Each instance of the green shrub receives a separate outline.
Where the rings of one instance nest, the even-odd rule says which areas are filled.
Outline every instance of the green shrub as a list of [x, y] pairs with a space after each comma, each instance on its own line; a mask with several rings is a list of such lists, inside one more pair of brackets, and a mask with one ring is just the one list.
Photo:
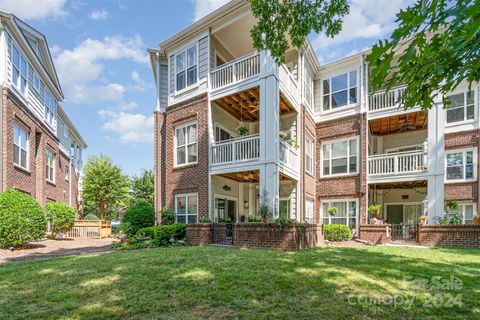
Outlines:
[[186, 233], [186, 225], [182, 224], [175, 224], [171, 225], [164, 225], [140, 229], [137, 234], [137, 237], [142, 238], [146, 237], [150, 239], [155, 246], [167, 246], [171, 244], [180, 240], [184, 240]]
[[286, 217], [279, 217], [275, 219], [274, 222], [279, 225], [286, 225], [294, 223], [294, 221]]
[[65, 232], [69, 231], [74, 225], [75, 221], [75, 210], [71, 207], [63, 203], [59, 202], [54, 202], [50, 203], [47, 203], [45, 207], [46, 215], [47, 220], [49, 221], [51, 225], [52, 239], [54, 239], [58, 233]]
[[88, 214], [87, 215], [83, 217], [83, 220], [97, 221], [100, 220], [95, 214], [90, 213]]
[[335, 241], [345, 241], [350, 239], [351, 237], [351, 232], [350, 228], [346, 225], [340, 224], [333, 224], [329, 225], [324, 225], [323, 227], [323, 231], [324, 237], [326, 240]]
[[164, 207], [161, 211], [161, 217], [162, 221], [161, 224], [164, 225], [171, 225], [175, 223], [175, 214], [172, 208]]
[[155, 214], [153, 205], [149, 203], [145, 202], [138, 202], [129, 207], [125, 212], [122, 222], [122, 229], [128, 236], [132, 236], [136, 234], [140, 229], [148, 227], [154, 226], [155, 222]]
[[10, 189], [0, 194], [0, 247], [17, 247], [25, 244], [30, 241], [41, 239], [45, 236], [46, 225], [46, 221], [44, 212], [36, 200], [25, 194], [15, 190]]
[[257, 215], [251, 215], [249, 216], [248, 217], [248, 222], [262, 222], [263, 220], [261, 216]]
[[211, 223], [211, 221], [209, 217], [205, 216], [201, 217], [200, 216], [199, 222], [202, 223]]

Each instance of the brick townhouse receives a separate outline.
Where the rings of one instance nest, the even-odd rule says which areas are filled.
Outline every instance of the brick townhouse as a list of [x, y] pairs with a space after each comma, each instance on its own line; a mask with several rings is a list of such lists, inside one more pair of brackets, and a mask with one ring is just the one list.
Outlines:
[[2, 97], [1, 102], [0, 124], [2, 135], [0, 142], [0, 171], [1, 191], [11, 188], [16, 189], [33, 197], [42, 205], [51, 202], [63, 202], [82, 212], [81, 188], [82, 150], [86, 148], [85, 142], [59, 103], [63, 98], [60, 82], [57, 76], [45, 36], [13, 15], [0, 11], [0, 77]]
[[[440, 98], [429, 111], [418, 108], [403, 109], [400, 100], [404, 87], [400, 84], [389, 92], [370, 90], [369, 69], [366, 59], [368, 50], [328, 64], [320, 64], [308, 39], [300, 49], [292, 47], [285, 53], [285, 64], [277, 65], [267, 51], [258, 51], [253, 48], [250, 31], [255, 22], [247, 0], [234, 0], [160, 43], [159, 48], [149, 50], [157, 91], [157, 104], [155, 114], [155, 205], [158, 213], [162, 207], [174, 208], [177, 223], [196, 223], [201, 216], [209, 216], [214, 222], [229, 218], [238, 223], [257, 213], [263, 190], [268, 192], [268, 201], [275, 217], [284, 216], [303, 222], [329, 224], [336, 223], [345, 224], [356, 230], [370, 219], [367, 208], [370, 203], [382, 204], [380, 218], [394, 224], [415, 224], [421, 214], [427, 215], [430, 223], [435, 223], [442, 214], [445, 200], [458, 199], [466, 224], [470, 223], [477, 210], [479, 191], [478, 177], [479, 113], [479, 86], [462, 85], [449, 95], [450, 105], [443, 106]], [[331, 216], [327, 210], [335, 206], [339, 212]]]

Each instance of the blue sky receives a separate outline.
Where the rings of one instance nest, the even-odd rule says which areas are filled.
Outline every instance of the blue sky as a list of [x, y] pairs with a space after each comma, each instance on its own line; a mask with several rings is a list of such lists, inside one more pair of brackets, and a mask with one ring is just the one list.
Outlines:
[[[153, 112], [155, 105], [155, 89], [146, 49], [150, 47], [158, 47], [158, 43], [229, 0], [156, 0], [142, 1], [112, 0], [108, 1], [24, 0], [0, 0], [0, 10], [14, 13], [46, 35], [65, 95], [63, 106], [89, 145], [85, 153], [85, 160], [89, 155], [103, 153], [109, 156], [128, 174], [137, 174], [143, 168], [153, 168]], [[373, 0], [351, 0], [351, 14], [345, 19], [343, 31], [334, 39], [328, 39], [321, 35], [312, 35], [311, 39], [321, 63], [325, 63], [362, 50], [389, 34], [394, 28], [395, 13], [410, 4], [412, 0], [377, 1]]]

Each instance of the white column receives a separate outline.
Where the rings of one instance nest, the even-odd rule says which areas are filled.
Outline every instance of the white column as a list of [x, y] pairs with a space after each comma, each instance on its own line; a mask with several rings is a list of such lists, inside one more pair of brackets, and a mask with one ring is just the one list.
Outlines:
[[248, 188], [248, 203], [249, 201], [248, 214], [250, 215], [254, 215], [256, 214], [255, 209], [256, 211], [255, 204], [255, 186], [253, 183], [249, 183]]
[[245, 201], [244, 194], [244, 185], [243, 183], [239, 183], [238, 190], [238, 221], [240, 221], [240, 218], [243, 214], [244, 216], [244, 199]]
[[444, 141], [445, 111], [440, 101], [437, 101], [428, 112], [428, 175], [427, 207], [428, 223], [434, 223], [434, 216], [443, 216], [444, 206], [444, 180], [445, 162]]

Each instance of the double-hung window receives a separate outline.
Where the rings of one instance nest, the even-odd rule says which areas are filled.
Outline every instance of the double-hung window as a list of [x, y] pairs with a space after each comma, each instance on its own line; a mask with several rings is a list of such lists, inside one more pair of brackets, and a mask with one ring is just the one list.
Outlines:
[[322, 176], [330, 176], [348, 174], [357, 173], [358, 166], [357, 164], [358, 160], [357, 155], [358, 152], [357, 147], [357, 138], [329, 142], [322, 144]]
[[53, 126], [55, 121], [56, 109], [56, 102], [53, 96], [45, 89], [44, 98], [44, 113], [45, 121], [51, 126]]
[[311, 109], [313, 106], [313, 79], [312, 74], [308, 65], [306, 65], [305, 68], [304, 92], [304, 97], [308, 107]]
[[195, 45], [186, 50], [175, 55], [176, 64], [176, 90], [179, 91], [196, 83], [197, 81], [197, 46]]
[[175, 127], [175, 165], [178, 166], [197, 163], [198, 156], [197, 143], [197, 123], [192, 123], [179, 126]]
[[459, 150], [446, 152], [446, 180], [454, 181], [457, 180], [475, 180], [475, 173], [476, 160], [475, 162], [476, 153], [474, 149], [467, 149], [465, 150]]
[[469, 91], [461, 93], [447, 96], [447, 104], [446, 108], [447, 116], [447, 123], [451, 123], [464, 121], [471, 120], [475, 118], [474, 100], [474, 91]]
[[357, 71], [353, 71], [345, 73], [323, 80], [323, 110], [327, 111], [357, 103]]
[[32, 83], [33, 81], [33, 87], [36, 92], [40, 94], [41, 90], [40, 88], [41, 86], [41, 81], [37, 74], [34, 71], [33, 74], [33, 78]]
[[54, 182], [55, 180], [55, 175], [54, 177], [55, 171], [55, 154], [51, 151], [47, 149], [45, 153], [46, 176], [46, 180], [50, 182]]
[[313, 223], [314, 205], [314, 204], [313, 200], [309, 199], [306, 199], [305, 202], [305, 221], [308, 223]]
[[311, 174], [313, 174], [314, 153], [314, 142], [312, 138], [308, 135], [305, 135], [305, 171]]
[[26, 94], [27, 83], [28, 71], [28, 65], [26, 60], [15, 45], [12, 45], [12, 83], [19, 89], [22, 94]]
[[472, 224], [473, 220], [473, 218], [476, 214], [476, 205], [472, 203], [468, 204], [459, 204], [458, 207], [463, 217], [463, 223], [466, 224]]
[[29, 133], [20, 126], [15, 123], [13, 124], [14, 134], [14, 145], [13, 158], [14, 164], [19, 166], [25, 169], [28, 169], [28, 159], [29, 151], [28, 153], [29, 143]]
[[175, 205], [176, 223], [186, 224], [193, 223], [198, 223], [198, 194], [193, 193], [191, 194], [180, 194], [175, 196]]
[[[329, 224], [341, 224], [348, 225], [351, 229], [356, 228], [358, 222], [357, 205], [357, 200], [352, 199], [350, 200], [338, 200], [322, 201], [321, 206], [321, 213], [322, 223], [326, 225]], [[336, 213], [333, 215], [329, 213], [329, 209], [334, 207], [336, 208]]]

